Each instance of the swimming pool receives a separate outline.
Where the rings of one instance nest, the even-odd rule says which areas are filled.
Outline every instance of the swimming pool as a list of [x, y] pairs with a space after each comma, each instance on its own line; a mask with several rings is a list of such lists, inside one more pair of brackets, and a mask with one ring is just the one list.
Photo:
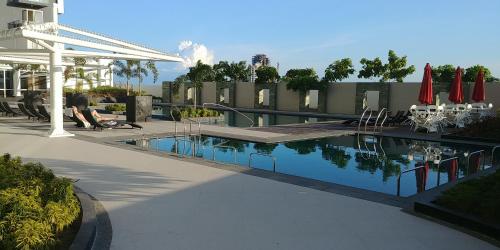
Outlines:
[[[216, 125], [234, 127], [251, 127], [252, 125], [255, 127], [264, 127], [276, 125], [299, 124], [312, 123], [339, 120], [334, 118], [323, 118], [307, 116], [284, 115], [280, 114], [272, 114], [252, 112], [243, 112], [239, 113], [234, 111], [218, 111], [222, 113], [219, 118], [203, 119], [204, 124]], [[166, 114], [162, 107], [155, 107], [152, 114], [160, 116], [170, 117], [169, 113]]]
[[[354, 136], [334, 137], [274, 144], [259, 143], [214, 137], [201, 136], [190, 138], [158, 138], [124, 141], [124, 143], [163, 152], [178, 153], [186, 157], [197, 157], [224, 163], [229, 163], [247, 167], [251, 156], [251, 167], [296, 176], [394, 195], [398, 195], [398, 178], [401, 174], [399, 189], [399, 194], [404, 197], [416, 194], [452, 180], [480, 171], [483, 162], [490, 162], [490, 153], [491, 149], [460, 144], [455, 144], [420, 141], [390, 137]], [[486, 159], [478, 163], [472, 153], [483, 149]], [[457, 165], [453, 165], [451, 161], [444, 160], [457, 156]], [[439, 167], [439, 161], [443, 161], [443, 165]], [[467, 161], [472, 162], [469, 167]]]

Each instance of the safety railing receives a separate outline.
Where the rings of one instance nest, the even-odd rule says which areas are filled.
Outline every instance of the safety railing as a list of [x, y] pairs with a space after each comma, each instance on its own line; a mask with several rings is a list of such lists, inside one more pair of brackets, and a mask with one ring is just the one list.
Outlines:
[[214, 145], [212, 148], [212, 161], [216, 161], [216, 149], [219, 148], [224, 148], [231, 149], [233, 151], [234, 159], [234, 163], [237, 163], [237, 150], [236, 148], [232, 146], [218, 145]]
[[[439, 162], [437, 169], [437, 186], [440, 186], [440, 170], [443, 164], [443, 163], [450, 162], [454, 160], [458, 161], [460, 157], [451, 157], [453, 158], [448, 158], [443, 160]], [[457, 172], [453, 174], [456, 174], [458, 179], [458, 173], [459, 169], [458, 166], [458, 162], [457, 163], [457, 168], [456, 170]]]
[[[194, 141], [190, 140], [191, 139], [179, 138], [175, 138], [175, 152], [179, 157], [184, 156], [186, 155], [187, 143], [189, 143], [191, 149], [193, 158], [195, 156]], [[184, 144], [183, 150], [182, 154], [179, 154], [179, 142], [183, 142]]]
[[402, 175], [406, 173], [415, 171], [419, 169], [425, 168], [425, 166], [421, 166], [411, 169], [403, 171], [400, 173], [397, 179], [397, 196], [401, 196], [400, 195], [401, 179]]
[[205, 106], [215, 106], [230, 110], [235, 112], [241, 115], [247, 119], [248, 119], [250, 123], [250, 127], [252, 127], [254, 126], [254, 122], [253, 119], [252, 119], [239, 111], [233, 108], [223, 105], [215, 103], [203, 103], [202, 107], [205, 108]]
[[[370, 111], [370, 116], [371, 118], [371, 113], [372, 111], [370, 107], [367, 107], [363, 112], [358, 123], [358, 127], [357, 130], [359, 134], [361, 127], [364, 117], [366, 114], [366, 112]], [[366, 133], [366, 128], [365, 131]]]
[[495, 161], [494, 162], [495, 158], [495, 153], [497, 149], [500, 149], [500, 145], [496, 146], [495, 145], [492, 149], [491, 154], [491, 167], [492, 167], [496, 166], [494, 165]]
[[381, 123], [380, 124], [380, 132], [382, 132], [383, 125], [385, 122], [387, 118], [388, 114], [387, 108], [383, 108], [378, 114], [375, 122], [373, 128], [373, 132], [374, 134], [377, 130], [379, 122], [380, 119], [382, 114], [386, 114], [385, 115]]
[[[486, 169], [485, 168], [485, 150], [479, 150], [468, 154], [467, 159], [467, 175], [469, 174], [470, 166], [471, 157], [477, 155], [481, 158], [482, 156], [482, 165], [479, 161], [480, 166], [481, 164], [482, 166], [482, 170]], [[481, 160], [480, 158], [479, 160]]]
[[268, 154], [256, 153], [251, 153], [249, 156], [249, 158], [248, 167], [251, 168], [252, 158], [255, 155], [257, 155], [271, 158], [273, 162], [272, 168], [273, 166], [273, 172], [276, 172], [276, 157]]
[[[201, 135], [201, 121], [195, 121], [189, 118], [182, 119], [182, 117], [180, 118], [184, 126], [183, 127], [183, 134], [185, 138], [187, 135], [187, 126], [186, 121], [189, 121], [189, 135], [193, 135], [192, 130], [192, 124], [194, 123], [198, 125], [198, 135]], [[177, 136], [178, 129], [177, 128], [177, 121], [174, 116], [173, 113], [173, 109], [177, 110], [177, 113], [178, 111], [180, 116], [181, 114], [181, 110], [175, 105], [171, 105], [170, 111], [170, 115], [172, 119], [174, 122], [174, 134], [177, 138], [178, 134]]]

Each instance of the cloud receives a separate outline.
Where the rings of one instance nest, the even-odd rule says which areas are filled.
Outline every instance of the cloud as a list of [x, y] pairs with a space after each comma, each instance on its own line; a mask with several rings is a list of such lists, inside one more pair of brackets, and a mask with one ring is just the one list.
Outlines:
[[190, 40], [180, 41], [178, 48], [180, 56], [184, 59], [182, 65], [184, 69], [194, 66], [200, 59], [204, 64], [214, 65], [214, 55], [213, 51], [209, 50], [206, 46], [202, 44], [194, 43]]

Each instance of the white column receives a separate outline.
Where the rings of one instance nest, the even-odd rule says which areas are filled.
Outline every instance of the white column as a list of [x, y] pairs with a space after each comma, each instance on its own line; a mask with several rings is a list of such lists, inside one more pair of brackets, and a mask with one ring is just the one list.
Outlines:
[[21, 76], [20, 70], [13, 70], [12, 73], [13, 92], [13, 95], [16, 97], [22, 96], [21, 89], [21, 80], [20, 76]]
[[51, 129], [49, 133], [49, 137], [61, 137], [74, 136], [64, 130], [63, 109], [63, 77], [62, 56], [61, 51], [58, 44], [54, 44], [55, 52], [50, 52], [50, 98], [51, 120]]

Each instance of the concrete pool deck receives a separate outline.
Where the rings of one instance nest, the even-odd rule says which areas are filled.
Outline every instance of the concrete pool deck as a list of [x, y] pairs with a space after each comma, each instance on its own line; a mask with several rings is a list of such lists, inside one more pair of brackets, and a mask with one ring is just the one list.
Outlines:
[[[113, 228], [112, 249], [498, 249], [494, 246], [466, 234], [436, 223], [402, 212], [400, 208], [252, 176], [205, 166], [191, 162], [157, 156], [95, 143], [79, 139], [80, 135], [73, 138], [45, 138], [46, 126], [28, 128], [0, 122], [0, 151], [23, 157], [26, 161], [39, 161], [54, 170], [56, 174], [78, 179], [76, 185], [100, 200], [109, 214]], [[133, 131], [124, 129], [124, 133]]]

